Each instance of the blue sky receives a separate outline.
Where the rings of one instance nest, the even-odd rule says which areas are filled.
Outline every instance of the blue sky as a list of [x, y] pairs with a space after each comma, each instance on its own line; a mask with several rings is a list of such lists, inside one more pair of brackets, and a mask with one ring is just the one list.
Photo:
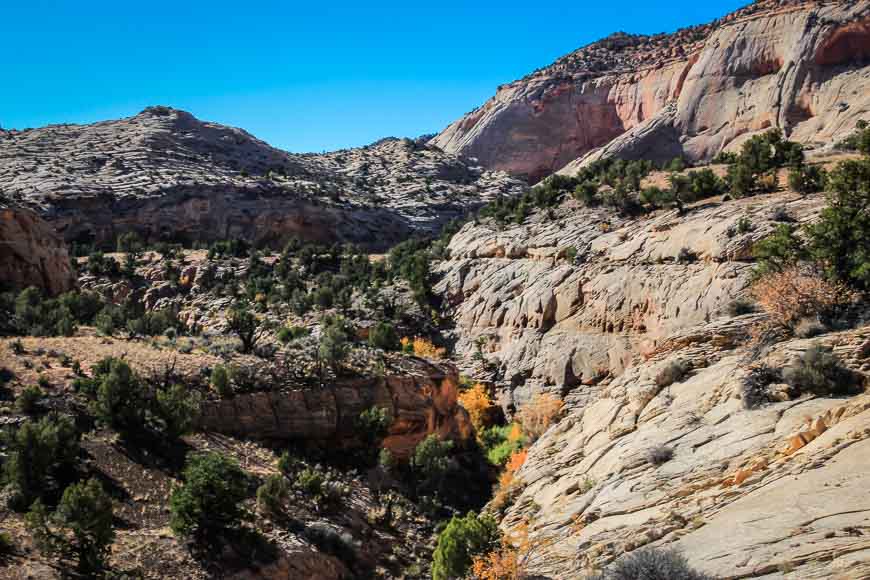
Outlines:
[[4, 85], [0, 95], [0, 127], [21, 128], [68, 122], [83, 123], [132, 115], [152, 103], [187, 109], [199, 118], [242, 127], [273, 145], [292, 151], [317, 151], [363, 145], [384, 136], [414, 136], [437, 131], [494, 94], [497, 85], [516, 79], [576, 48], [617, 30], [644, 33], [663, 32], [708, 21], [746, 4], [749, 0], [672, 0], [666, 3], [636, 0], [522, 2], [516, 1], [364, 2], [180, 0], [65, 0], [3, 1], [4, 30], [0, 36]]

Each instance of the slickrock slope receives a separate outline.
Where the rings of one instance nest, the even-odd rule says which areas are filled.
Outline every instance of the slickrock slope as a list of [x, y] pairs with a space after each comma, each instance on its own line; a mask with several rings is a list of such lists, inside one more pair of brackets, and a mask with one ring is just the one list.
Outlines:
[[188, 113], [164, 107], [150, 107], [134, 117], [82, 126], [66, 125], [0, 133], [0, 189], [12, 198], [36, 209], [59, 230], [67, 241], [111, 243], [119, 233], [132, 230], [152, 239], [209, 241], [236, 237], [280, 242], [292, 236], [324, 242], [347, 241], [382, 249], [417, 232], [431, 233], [450, 220], [498, 195], [509, 195], [524, 191], [524, 185], [502, 173], [486, 171], [460, 158], [406, 139], [386, 139], [367, 147], [324, 154], [289, 154], [272, 147], [241, 130], [198, 120]]
[[[745, 333], [757, 322], [753, 314], [735, 319], [721, 319], [695, 329], [694, 341], [674, 341], [671, 348], [605, 386], [581, 388], [567, 396], [568, 415], [533, 446], [518, 476], [526, 486], [502, 523], [506, 528], [530, 519], [534, 536], [544, 544], [532, 568], [550, 578], [583, 577], [583, 571], [602, 567], [620, 555], [646, 545], [680, 548], [694, 567], [720, 578], [870, 578], [870, 499], [865, 492], [870, 475], [870, 395], [825, 399], [807, 394], [790, 400], [788, 396], [751, 410], [743, 408], [740, 383], [753, 368], [763, 363], [777, 368], [815, 341], [795, 340], [779, 344], [760, 360], [750, 361], [740, 339], [723, 340], [719, 337], [739, 330]], [[817, 342], [834, 346], [835, 353], [853, 370], [863, 370], [865, 383], [870, 366], [870, 330], [866, 328], [816, 338]], [[675, 360], [690, 361], [694, 367], [687, 377], [667, 387], [656, 383], [657, 372]], [[661, 445], [671, 449], [673, 458], [658, 466], [647, 458], [648, 451]]]
[[[653, 353], [668, 336], [717, 317], [748, 287], [751, 271], [751, 246], [770, 233], [784, 215], [801, 222], [814, 216], [824, 203], [823, 196], [802, 197], [794, 194], [776, 194], [726, 202], [704, 201], [680, 217], [675, 210], [640, 219], [622, 219], [606, 209], [575, 208], [571, 203], [557, 209], [551, 218], [540, 211], [523, 225], [499, 231], [491, 223], [467, 224], [450, 242], [451, 258], [438, 265], [443, 276], [436, 289], [451, 303], [459, 337], [456, 351], [463, 354], [462, 367], [478, 376], [482, 371], [476, 352], [480, 347], [506, 408], [520, 404], [536, 392], [548, 390], [562, 395], [583, 383], [594, 383], [623, 371], [636, 357]], [[577, 251], [573, 261], [564, 257], [570, 248]]]
[[791, 139], [812, 147], [826, 147], [850, 133], [859, 119], [870, 118], [870, 2], [850, 0], [833, 1], [769, 0], [755, 3], [712, 24], [685, 29], [671, 35], [637, 36], [618, 34], [578, 50], [520, 80], [501, 86], [492, 99], [448, 127], [431, 142], [448, 152], [474, 156], [487, 168], [503, 170], [537, 180], [572, 163], [565, 171], [573, 173], [586, 154], [666, 160], [681, 155], [693, 160], [708, 160], [724, 149], [735, 149], [748, 135], [772, 127], [781, 127]]
[[41, 288], [51, 294], [58, 294], [71, 289], [75, 284], [75, 277], [72, 273], [66, 247], [53, 228], [31, 211], [5, 204], [0, 199], [0, 283], [15, 288], [34, 286]]

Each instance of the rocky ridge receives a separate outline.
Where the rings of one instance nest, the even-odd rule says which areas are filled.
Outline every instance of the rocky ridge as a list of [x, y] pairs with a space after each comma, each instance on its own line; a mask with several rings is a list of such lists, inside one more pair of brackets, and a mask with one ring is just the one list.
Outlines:
[[272, 147], [240, 129], [200, 121], [188, 113], [166, 107], [152, 107], [131, 118], [85, 125], [59, 125], [21, 131], [7, 131], [0, 135], [0, 191], [19, 203], [33, 208], [56, 227], [66, 241], [111, 245], [119, 234], [132, 230], [151, 240], [207, 241], [240, 237], [253, 241], [279, 243], [291, 237], [323, 242], [354, 242], [381, 250], [416, 233], [432, 234], [449, 221], [497, 196], [523, 192], [525, 185], [503, 173], [487, 171], [466, 159], [405, 139], [385, 139], [367, 147], [322, 154], [291, 154]]
[[752, 4], [709, 25], [685, 29], [671, 35], [637, 36], [618, 34], [574, 52], [527, 77], [500, 87], [494, 98], [444, 129], [431, 143], [451, 153], [475, 156], [484, 166], [537, 180], [560, 169], [573, 173], [583, 162], [603, 156], [667, 160], [681, 155], [693, 161], [709, 160], [722, 150], [735, 150], [749, 135], [777, 126], [791, 139], [816, 148], [828, 147], [852, 131], [857, 121], [870, 116], [868, 57], [870, 53], [870, 3], [863, 1], [770, 1]]

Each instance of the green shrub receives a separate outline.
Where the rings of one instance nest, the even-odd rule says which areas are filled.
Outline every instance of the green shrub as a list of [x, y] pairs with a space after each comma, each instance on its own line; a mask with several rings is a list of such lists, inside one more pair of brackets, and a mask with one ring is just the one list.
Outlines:
[[272, 515], [280, 515], [283, 511], [283, 505], [287, 498], [289, 493], [289, 487], [286, 479], [283, 475], [277, 474], [272, 474], [266, 478], [265, 482], [258, 488], [256, 496], [259, 509], [265, 513]]
[[755, 273], [757, 277], [762, 277], [770, 273], [783, 271], [787, 267], [805, 258], [807, 254], [804, 243], [796, 234], [797, 230], [793, 224], [779, 224], [771, 235], [757, 243], [753, 249], [753, 255], [757, 262]]
[[399, 338], [393, 326], [386, 322], [380, 322], [369, 330], [369, 344], [374, 347], [387, 351], [399, 350], [400, 346]]
[[94, 400], [90, 406], [95, 417], [124, 435], [129, 435], [141, 430], [145, 421], [145, 384], [123, 359], [109, 358], [98, 363], [94, 370], [94, 376], [90, 387], [94, 395]]
[[16, 399], [15, 404], [17, 410], [22, 413], [29, 414], [33, 414], [37, 409], [44, 395], [43, 390], [36, 386], [30, 385], [23, 390]]
[[826, 273], [830, 279], [843, 282], [864, 290], [870, 289], [870, 209], [870, 157], [857, 161], [844, 161], [831, 171], [828, 181], [829, 194], [827, 207], [823, 209], [819, 220], [808, 228], [810, 255], [824, 266]]
[[374, 406], [361, 412], [355, 423], [356, 431], [365, 445], [370, 447], [375, 445], [387, 434], [392, 421], [391, 414], [386, 408]]
[[486, 554], [497, 548], [500, 536], [497, 524], [494, 519], [485, 515], [479, 516], [470, 511], [465, 517], [454, 516], [439, 535], [433, 558], [432, 572], [433, 580], [448, 580], [465, 577], [469, 571], [475, 556]]
[[791, 386], [801, 392], [809, 392], [821, 396], [853, 394], [859, 384], [859, 380], [855, 373], [842, 365], [830, 347], [826, 347], [819, 345], [814, 345], [809, 348], [799, 357], [783, 370], [782, 375], [784, 381]]
[[210, 383], [213, 389], [222, 397], [228, 397], [232, 394], [232, 390], [230, 382], [230, 374], [227, 368], [222, 365], [217, 365], [211, 370]]
[[292, 341], [307, 336], [310, 332], [306, 327], [298, 326], [293, 326], [289, 327], [283, 327], [278, 331], [277, 336], [278, 340], [283, 344], [287, 344]]
[[259, 333], [260, 323], [251, 311], [246, 303], [240, 303], [230, 310], [227, 321], [230, 330], [238, 336], [242, 343], [242, 353], [251, 353], [259, 339]]
[[182, 475], [183, 485], [175, 489], [170, 498], [170, 527], [177, 536], [191, 536], [199, 540], [211, 540], [224, 531], [238, 529], [247, 515], [242, 505], [247, 496], [247, 477], [235, 461], [215, 452], [210, 452], [189, 457]]
[[790, 170], [788, 179], [790, 188], [797, 193], [806, 194], [815, 193], [821, 191], [825, 188], [827, 174], [824, 169], [817, 165], [801, 165]]
[[337, 374], [349, 351], [352, 329], [345, 319], [338, 317], [326, 317], [323, 322], [322, 331], [318, 347], [318, 355], [320, 360], [326, 362]]
[[480, 442], [489, 462], [493, 465], [499, 467], [504, 466], [508, 460], [515, 452], [519, 451], [524, 447], [526, 440], [525, 434], [514, 440], [510, 438], [511, 431], [515, 428], [513, 424], [504, 426], [495, 426], [485, 429], [480, 435]]
[[418, 444], [411, 459], [411, 465], [413, 469], [424, 477], [427, 482], [437, 482], [448, 471], [450, 463], [450, 453], [453, 447], [453, 441], [449, 440], [442, 441], [436, 434], [431, 434]]
[[175, 384], [165, 389], [157, 389], [154, 407], [155, 414], [162, 424], [162, 431], [171, 439], [175, 439], [191, 431], [195, 423], [200, 410], [201, 398], [198, 392], [187, 388], [179, 384]]
[[79, 451], [79, 435], [72, 420], [67, 417], [45, 417], [36, 422], [25, 422], [8, 440], [8, 458], [3, 464], [3, 482], [12, 488], [13, 496], [10, 503], [16, 509], [23, 509], [45, 493], [59, 488], [61, 483], [69, 477], [76, 463]]
[[36, 547], [45, 555], [60, 558], [62, 562], [74, 562], [76, 570], [81, 577], [97, 577], [105, 568], [115, 534], [112, 526], [113, 512], [111, 499], [96, 479], [91, 479], [86, 482], [75, 484], [66, 488], [55, 512], [49, 515], [41, 501], [36, 500], [27, 516], [27, 525], [33, 536]]

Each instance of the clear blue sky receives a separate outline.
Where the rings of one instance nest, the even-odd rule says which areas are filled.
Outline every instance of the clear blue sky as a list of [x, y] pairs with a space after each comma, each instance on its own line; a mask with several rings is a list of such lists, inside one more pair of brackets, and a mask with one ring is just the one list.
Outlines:
[[493, 95], [497, 85], [520, 77], [570, 51], [617, 30], [642, 33], [662, 32], [710, 20], [750, 2], [746, 0], [609, 0], [605, 1], [553, 0], [546, 2], [447, 0], [435, 2], [404, 2], [168, 0], [4, 0], [1, 38], [3, 88], [0, 92], [0, 127], [21, 128], [68, 122], [83, 123], [132, 115], [148, 105], [161, 104], [188, 110], [199, 118], [241, 127], [274, 145], [292, 151], [319, 151], [366, 144], [384, 136], [413, 136], [436, 131]]

